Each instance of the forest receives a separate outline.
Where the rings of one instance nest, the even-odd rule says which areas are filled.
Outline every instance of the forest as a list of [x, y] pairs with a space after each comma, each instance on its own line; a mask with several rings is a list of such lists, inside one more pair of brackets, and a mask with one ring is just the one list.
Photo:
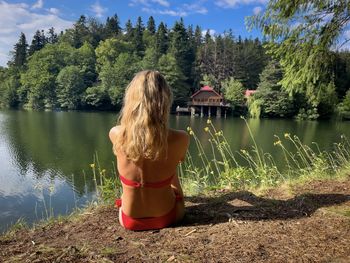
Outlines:
[[[74, 23], [73, 27], [62, 32], [57, 32], [52, 28], [46, 31], [38, 29], [29, 44], [25, 35], [21, 34], [11, 53], [11, 58], [6, 67], [0, 67], [0, 106], [4, 108], [18, 108], [78, 110], [117, 110], [121, 108], [125, 89], [136, 72], [147, 69], [158, 70], [164, 75], [173, 92], [173, 107], [186, 105], [190, 95], [204, 85], [209, 85], [222, 94], [231, 105], [233, 112], [245, 106], [250, 117], [315, 119], [339, 116], [345, 119], [350, 118], [350, 53], [346, 50], [334, 51], [328, 50], [331, 63], [327, 64], [327, 76], [318, 81], [315, 89], [311, 93], [302, 88], [289, 91], [282, 87], [281, 80], [285, 74], [279, 58], [269, 52], [267, 40], [237, 37], [230, 29], [221, 34], [211, 35], [209, 31], [204, 32], [200, 26], [186, 25], [182, 18], [170, 28], [163, 21], [157, 25], [152, 15], [145, 23], [139, 16], [136, 21], [129, 20], [122, 28], [117, 13], [103, 23], [95, 18], [82, 16]], [[254, 95], [245, 100], [244, 93], [245, 89], [256, 90]]]

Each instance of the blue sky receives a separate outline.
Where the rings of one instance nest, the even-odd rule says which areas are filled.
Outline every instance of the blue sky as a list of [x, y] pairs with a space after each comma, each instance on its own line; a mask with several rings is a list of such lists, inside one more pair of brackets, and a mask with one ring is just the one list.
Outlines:
[[200, 25], [204, 32], [209, 29], [213, 34], [219, 34], [228, 29], [232, 29], [236, 36], [240, 35], [244, 37], [261, 37], [260, 33], [257, 31], [248, 32], [245, 27], [244, 18], [264, 10], [267, 0], [198, 0], [184, 1], [162, 0], [86, 0], [82, 1], [66, 0], [12, 0], [0, 1], [0, 65], [4, 66], [9, 58], [9, 53], [18, 39], [20, 32], [24, 32], [26, 34], [29, 44], [34, 33], [38, 29], [44, 29], [46, 30], [52, 26], [58, 31], [64, 30], [69, 27], [78, 19], [81, 14], [97, 17], [104, 22], [107, 16], [111, 16], [117, 13], [121, 21], [122, 28], [128, 18], [134, 23], [137, 17], [141, 16], [145, 24], [151, 14], [154, 17], [157, 25], [162, 21], [170, 27], [178, 20], [183, 17], [185, 24]]

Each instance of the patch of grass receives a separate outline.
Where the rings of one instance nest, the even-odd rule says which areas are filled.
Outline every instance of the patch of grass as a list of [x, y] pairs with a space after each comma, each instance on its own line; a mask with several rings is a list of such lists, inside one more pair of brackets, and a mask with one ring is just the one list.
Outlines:
[[7, 239], [14, 236], [17, 232], [21, 230], [29, 228], [28, 227], [28, 225], [24, 219], [25, 218], [21, 218], [19, 219], [18, 219], [16, 223], [15, 223], [8, 229], [6, 233], [5, 233], [1, 236], [0, 237], [2, 239]]
[[327, 210], [333, 213], [343, 216], [348, 217], [350, 220], [350, 207], [348, 206], [337, 206], [333, 207], [327, 208]]

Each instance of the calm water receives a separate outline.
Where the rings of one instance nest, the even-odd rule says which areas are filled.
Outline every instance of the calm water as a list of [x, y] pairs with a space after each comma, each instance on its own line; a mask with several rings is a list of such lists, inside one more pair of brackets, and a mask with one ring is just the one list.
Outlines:
[[[91, 171], [89, 165], [93, 160], [93, 154], [97, 151], [101, 166], [109, 171], [113, 168], [114, 159], [108, 137], [108, 131], [115, 124], [116, 114], [112, 113], [11, 111], [0, 111], [0, 232], [5, 230], [20, 218], [24, 218], [29, 223], [45, 218], [52, 208], [53, 215], [65, 214], [93, 199], [95, 194]], [[334, 142], [339, 142], [341, 133], [350, 138], [350, 122], [327, 122], [283, 120], [249, 120], [250, 126], [258, 144], [264, 151], [272, 153], [278, 162], [281, 155], [277, 148], [273, 145], [275, 134], [282, 137], [285, 132], [298, 135], [306, 145], [316, 141], [322, 149], [331, 149]], [[243, 120], [237, 118], [213, 119], [214, 126], [223, 130], [233, 150], [248, 149], [252, 143]], [[204, 145], [208, 147], [208, 134], [203, 130], [206, 125], [206, 118], [191, 118], [187, 116], [171, 116], [171, 127], [177, 129], [186, 129], [189, 125], [193, 128]], [[193, 142], [190, 147], [190, 151], [195, 158], [195, 146]]]

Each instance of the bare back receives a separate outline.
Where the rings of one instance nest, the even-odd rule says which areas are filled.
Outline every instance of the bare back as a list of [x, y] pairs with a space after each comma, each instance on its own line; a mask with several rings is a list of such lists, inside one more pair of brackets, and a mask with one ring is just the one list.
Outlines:
[[[144, 187], [138, 188], [123, 185], [123, 212], [128, 215], [136, 218], [161, 216], [167, 213], [174, 207], [175, 201], [175, 196], [174, 191], [178, 194], [183, 195], [179, 181], [176, 172], [176, 168], [180, 161], [184, 159], [189, 143], [189, 137], [185, 131], [169, 130], [168, 139], [168, 144], [167, 157], [165, 156], [159, 160], [153, 161], [148, 159], [144, 159], [134, 162], [126, 158], [125, 154], [120, 151], [116, 153], [117, 161], [117, 166], [119, 174], [128, 179], [134, 181], [151, 183], [163, 181], [173, 176], [171, 185], [156, 189]], [[110, 132], [110, 138], [113, 144], [116, 135], [118, 131], [118, 127], [113, 127]]]

